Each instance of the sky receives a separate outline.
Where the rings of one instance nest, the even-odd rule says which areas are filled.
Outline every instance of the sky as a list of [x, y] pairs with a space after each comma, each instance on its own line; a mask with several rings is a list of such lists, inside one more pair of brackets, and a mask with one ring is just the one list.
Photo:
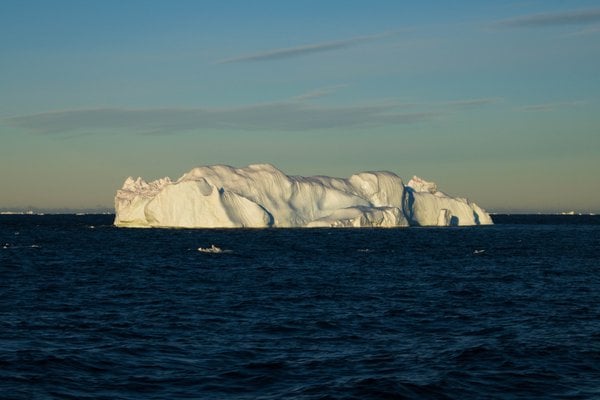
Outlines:
[[68, 1], [2, 0], [0, 8], [0, 210], [112, 209], [115, 192], [129, 175], [151, 180], [167, 176], [175, 179], [197, 165], [224, 164], [240, 167], [253, 163], [271, 163], [290, 175], [325, 175], [345, 177], [364, 170], [390, 170], [408, 181], [414, 174], [436, 182], [442, 191], [470, 199], [492, 212], [600, 212], [600, 1], [487, 1], [259, 1], [170, 1], [140, 0]]

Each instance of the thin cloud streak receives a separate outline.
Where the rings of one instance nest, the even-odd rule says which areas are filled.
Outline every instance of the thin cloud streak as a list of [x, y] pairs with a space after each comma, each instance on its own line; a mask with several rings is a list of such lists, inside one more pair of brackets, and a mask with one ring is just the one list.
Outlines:
[[503, 100], [502, 98], [498, 97], [491, 97], [487, 98], [481, 98], [461, 100], [451, 101], [445, 102], [440, 105], [459, 108], [469, 108], [483, 106], [491, 104], [497, 103]]
[[574, 37], [590, 35], [596, 34], [600, 33], [600, 25], [595, 25], [597, 26], [592, 26], [584, 29], [566, 34], [564, 35], [567, 37]]
[[550, 103], [536, 104], [524, 106], [520, 108], [521, 111], [532, 112], [544, 112], [553, 111], [560, 108], [568, 108], [581, 106], [587, 103], [584, 101], [572, 101], [570, 102], [564, 102]]
[[317, 89], [301, 94], [292, 98], [292, 100], [299, 101], [311, 100], [312, 99], [319, 98], [327, 96], [336, 92], [340, 89], [349, 86], [345, 84], [339, 84], [341, 85], [330, 86]]
[[185, 109], [181, 108], [147, 109], [117, 109], [111, 108], [53, 111], [3, 119], [6, 124], [38, 134], [49, 135], [60, 135], [74, 133], [94, 134], [103, 133], [168, 134], [206, 130], [273, 131], [294, 131], [298, 132], [323, 129], [369, 127], [415, 123], [430, 120], [438, 114], [431, 112], [406, 112], [393, 105], [376, 105], [341, 107], [318, 107], [295, 102], [281, 102], [237, 108], [223, 109]]
[[275, 49], [257, 53], [233, 57], [220, 60], [215, 63], [219, 64], [225, 64], [243, 62], [268, 61], [273, 60], [285, 59], [321, 52], [331, 51], [351, 47], [366, 42], [372, 41], [392, 35], [390, 32], [365, 36], [359, 36], [344, 40], [332, 41], [285, 48]]
[[588, 9], [568, 11], [552, 13], [544, 13], [520, 16], [499, 21], [493, 24], [495, 27], [526, 27], [545, 27], [588, 24], [591, 23], [595, 23], [600, 21], [600, 8], [596, 8], [592, 9]]

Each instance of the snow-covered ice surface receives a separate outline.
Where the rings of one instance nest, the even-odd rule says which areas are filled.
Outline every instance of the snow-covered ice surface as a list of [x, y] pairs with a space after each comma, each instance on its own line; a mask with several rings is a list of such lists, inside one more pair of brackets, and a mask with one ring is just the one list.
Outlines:
[[389, 227], [422, 226], [452, 226], [492, 224], [490, 216], [480, 207], [464, 198], [453, 198], [437, 190], [437, 184], [415, 177], [405, 186], [400, 177], [390, 172], [364, 172], [353, 175], [347, 179], [319, 176], [310, 177], [288, 176], [270, 164], [257, 164], [242, 168], [235, 168], [223, 165], [205, 166], [193, 169], [174, 182], [168, 177], [148, 183], [141, 179], [128, 178], [115, 197], [115, 226], [126, 227], [238, 228], [291, 227]]

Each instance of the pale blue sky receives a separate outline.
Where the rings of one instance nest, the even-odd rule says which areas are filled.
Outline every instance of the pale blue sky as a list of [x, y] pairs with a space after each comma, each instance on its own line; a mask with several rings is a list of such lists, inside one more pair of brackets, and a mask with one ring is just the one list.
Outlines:
[[0, 209], [111, 207], [114, 194], [128, 175], [153, 179], [165, 176], [176, 178], [194, 166], [219, 163], [238, 166], [268, 161], [289, 174], [347, 176], [362, 170], [392, 170], [407, 180], [415, 174], [436, 182], [446, 192], [471, 198], [490, 211], [600, 211], [600, 2], [588, 1], [441, 2], [359, 1], [19, 1], [3, 0], [0, 9]]

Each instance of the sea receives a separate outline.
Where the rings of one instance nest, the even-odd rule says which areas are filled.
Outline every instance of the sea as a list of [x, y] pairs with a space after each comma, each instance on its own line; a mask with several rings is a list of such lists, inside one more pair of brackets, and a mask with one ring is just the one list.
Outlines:
[[437, 228], [360, 229], [129, 229], [113, 227], [113, 215], [0, 215], [0, 399], [600, 399], [600, 216], [572, 215], [494, 215], [494, 226]]

